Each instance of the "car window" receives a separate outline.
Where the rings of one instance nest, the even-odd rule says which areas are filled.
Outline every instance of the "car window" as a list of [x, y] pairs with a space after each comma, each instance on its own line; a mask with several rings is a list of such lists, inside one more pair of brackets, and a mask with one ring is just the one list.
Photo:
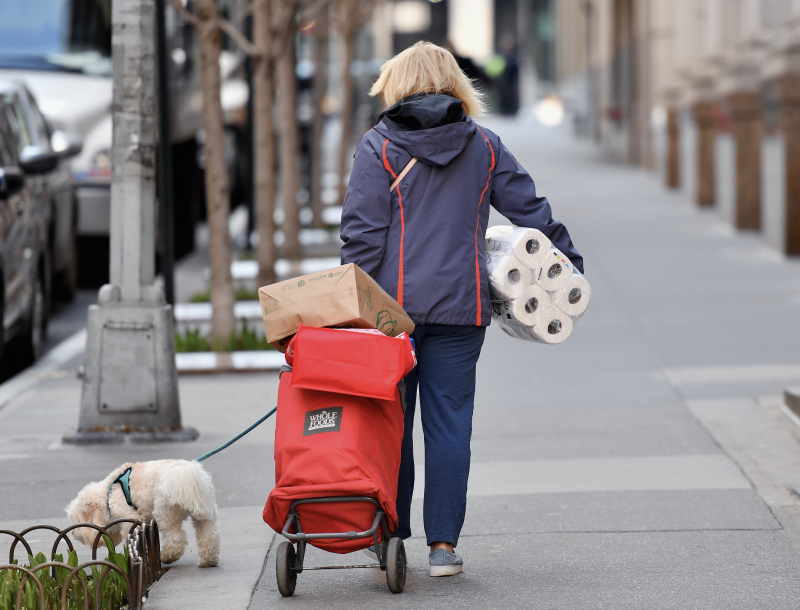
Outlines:
[[50, 138], [49, 129], [46, 121], [41, 113], [35, 100], [27, 89], [25, 92], [26, 104], [30, 121], [32, 135], [37, 145], [45, 149], [50, 149]]
[[15, 166], [16, 155], [14, 153], [16, 147], [14, 144], [13, 137], [9, 129], [6, 115], [7, 109], [0, 101], [0, 166]]
[[22, 103], [18, 96], [13, 92], [6, 92], [0, 95], [0, 99], [8, 121], [16, 139], [20, 149], [34, 144], [33, 138]]
[[0, 126], [0, 167], [10, 167], [14, 165], [13, 158], [6, 142], [6, 139], [1, 126]]

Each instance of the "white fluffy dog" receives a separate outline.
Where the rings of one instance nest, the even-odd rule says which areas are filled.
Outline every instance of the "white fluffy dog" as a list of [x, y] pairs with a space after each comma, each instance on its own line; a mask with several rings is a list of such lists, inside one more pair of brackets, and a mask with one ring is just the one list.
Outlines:
[[[120, 518], [130, 518], [145, 521], [155, 520], [159, 528], [162, 563], [172, 563], [183, 555], [188, 538], [181, 525], [187, 516], [191, 516], [199, 547], [199, 567], [218, 566], [220, 548], [216, 501], [211, 476], [198, 462], [181, 460], [159, 460], [121, 465], [101, 481], [89, 483], [66, 508], [67, 515], [75, 523], [88, 522], [104, 527], [107, 523]], [[75, 539], [84, 544], [92, 545], [99, 532], [89, 528], [79, 528], [72, 531]], [[130, 523], [112, 527], [109, 533], [115, 545], [119, 544], [130, 527]]]

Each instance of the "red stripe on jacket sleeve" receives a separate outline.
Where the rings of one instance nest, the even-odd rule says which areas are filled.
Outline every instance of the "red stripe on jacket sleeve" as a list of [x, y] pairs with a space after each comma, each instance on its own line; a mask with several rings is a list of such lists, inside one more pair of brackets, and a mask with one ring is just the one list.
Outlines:
[[[400, 210], [401, 224], [401, 237], [399, 251], [399, 267], [398, 276], [397, 299], [398, 304], [402, 307], [403, 301], [404, 264], [403, 263], [404, 253], [403, 249], [404, 235], [404, 216], [400, 186], [398, 183], [397, 190]], [[388, 161], [386, 154], [386, 147], [389, 142], [388, 137], [383, 144], [382, 150], [384, 167], [390, 172], [393, 178], [397, 178]]]
[[478, 235], [480, 223], [480, 211], [483, 198], [488, 187], [495, 164], [495, 155], [491, 144], [485, 135], [482, 130], [478, 129], [486, 142], [489, 146], [491, 154], [491, 161], [487, 178], [486, 184], [481, 194], [478, 206], [475, 235], [475, 264], [477, 295], [477, 318], [476, 325], [481, 326], [481, 279], [478, 240]]

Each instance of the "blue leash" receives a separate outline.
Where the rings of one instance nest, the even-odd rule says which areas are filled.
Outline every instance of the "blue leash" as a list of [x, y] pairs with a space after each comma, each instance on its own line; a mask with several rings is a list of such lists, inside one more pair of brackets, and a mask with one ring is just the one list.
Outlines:
[[244, 431], [223, 445], [202, 456], [195, 459], [194, 461], [202, 462], [203, 461], [228, 447], [260, 425], [276, 412], [277, 406], [268, 413]]

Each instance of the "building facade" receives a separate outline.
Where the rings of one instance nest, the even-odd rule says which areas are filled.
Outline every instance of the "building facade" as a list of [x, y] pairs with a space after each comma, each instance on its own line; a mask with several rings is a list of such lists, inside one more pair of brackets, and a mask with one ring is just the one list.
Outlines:
[[682, 190], [699, 205], [713, 207], [737, 229], [760, 231], [769, 245], [787, 255], [800, 255], [800, 0], [560, 0], [555, 4], [556, 80], [578, 133], [595, 139], [617, 159], [658, 171], [666, 186]]

